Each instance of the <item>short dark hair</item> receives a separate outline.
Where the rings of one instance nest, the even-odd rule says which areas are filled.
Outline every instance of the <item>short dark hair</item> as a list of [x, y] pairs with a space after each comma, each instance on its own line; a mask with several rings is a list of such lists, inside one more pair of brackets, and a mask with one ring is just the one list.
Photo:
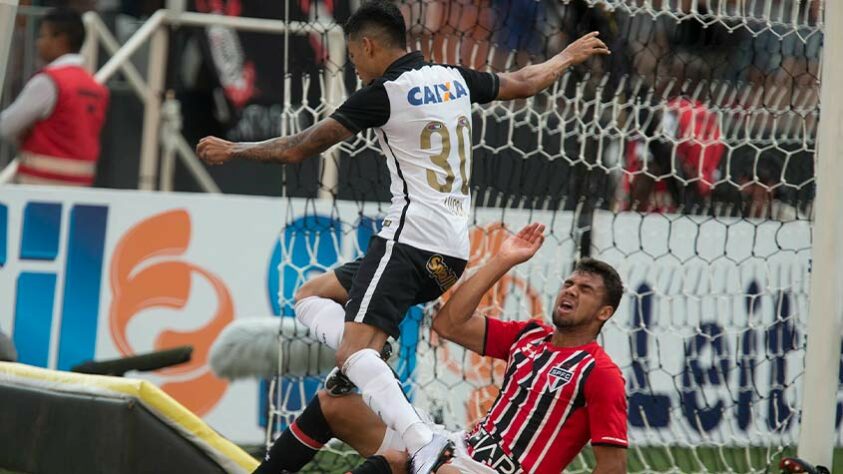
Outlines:
[[405, 50], [407, 46], [407, 36], [404, 18], [397, 6], [392, 2], [384, 0], [372, 0], [363, 4], [352, 14], [343, 27], [346, 37], [353, 39], [363, 31], [372, 28], [380, 29], [385, 40], [392, 46]]
[[613, 308], [613, 312], [617, 310], [623, 293], [623, 284], [621, 278], [615, 269], [607, 263], [593, 258], [586, 257], [579, 260], [575, 265], [574, 272], [586, 273], [601, 276], [606, 291], [604, 302]]
[[66, 35], [69, 46], [73, 52], [78, 53], [81, 49], [85, 39], [85, 28], [81, 16], [75, 11], [69, 8], [52, 8], [42, 19], [42, 23], [48, 23], [55, 34]]

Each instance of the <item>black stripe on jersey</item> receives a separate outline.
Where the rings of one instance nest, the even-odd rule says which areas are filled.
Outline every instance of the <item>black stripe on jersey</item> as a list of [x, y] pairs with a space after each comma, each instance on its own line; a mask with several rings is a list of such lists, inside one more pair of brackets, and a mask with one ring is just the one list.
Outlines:
[[561, 367], [567, 369], [572, 367], [577, 364], [581, 361], [586, 357], [591, 355], [586, 351], [580, 351], [573, 357], [565, 360], [561, 365]]
[[[552, 446], [556, 438], [564, 427], [571, 415], [577, 409], [576, 402], [572, 403], [569, 401], [562, 418], [559, 422], [558, 427], [551, 438], [547, 440], [548, 446]], [[585, 381], [592, 368], [597, 363], [593, 358], [585, 362], [587, 366], [582, 369], [580, 378], [575, 388], [574, 399], [578, 399], [584, 388]], [[521, 454], [522, 457], [528, 453], [526, 452]]]
[[542, 326], [538, 324], [535, 320], [530, 320], [519, 332], [515, 338], [515, 343], [521, 339], [528, 333], [536, 329], [542, 329]]
[[[538, 434], [536, 432], [542, 421], [551, 414], [550, 409], [551, 405], [556, 398], [556, 393], [549, 390], [549, 387], [545, 387], [544, 391], [536, 403], [536, 407], [529, 419], [525, 422], [525, 426], [521, 431], [520, 435], [515, 442], [512, 451], [513, 457], [517, 459], [521, 459], [531, 440]], [[567, 368], [573, 367], [584, 359], [590, 353], [582, 351], [576, 356], [565, 361], [562, 365]], [[577, 384], [582, 384], [588, 373], [582, 373]], [[587, 370], [590, 370], [593, 365], [593, 359], [591, 362]], [[577, 407], [575, 406], [570, 410], [572, 411]], [[569, 399], [568, 404], [572, 403]]]
[[524, 364], [522, 363], [526, 360], [526, 356], [522, 352], [518, 351], [512, 355], [512, 361], [508, 370], [504, 377], [504, 385], [513, 377], [518, 368]]
[[[514, 379], [515, 372], [526, 362], [527, 358], [521, 350], [512, 350], [507, 364], [507, 370], [505, 374], [498, 394], [491, 406], [491, 408], [480, 424], [482, 426], [486, 426], [489, 433], [498, 431], [497, 424], [487, 426], [486, 424], [488, 422], [494, 423], [493, 416], [499, 413], [498, 404], [503, 396], [510, 390], [512, 384], [517, 383]], [[516, 346], [520, 339], [531, 332], [544, 329], [533, 321], [531, 321], [522, 328], [517, 335], [515, 341], [511, 346]], [[484, 337], [484, 355], [486, 341]], [[488, 316], [487, 318], [487, 332], [488, 330]]]
[[[531, 391], [530, 389], [521, 385], [519, 380], [512, 380], [518, 386], [516, 395], [496, 424], [495, 428], [497, 432], [501, 433], [512, 427], [511, 424], [521, 409]], [[533, 379], [531, 386], [538, 381], [538, 373], [552, 360], [555, 353], [551, 351], [546, 351], [536, 359], [529, 374], [523, 379]]]
[[[492, 407], [489, 411], [484, 419], [480, 424], [481, 426], [491, 419], [492, 415], [496, 412], [495, 408], [497, 407], [500, 400], [509, 389], [511, 384], [514, 383], [513, 375], [522, 363], [526, 360], [526, 356], [519, 351], [513, 353], [511, 362], [508, 365], [508, 369], [504, 376], [502, 385], [500, 390], [494, 401], [490, 406]], [[494, 426], [490, 428], [490, 432], [495, 430]]]
[[[533, 383], [533, 387], [539, 379], [538, 375], [548, 364], [554, 358], [555, 352], [547, 351], [537, 359], [530, 376], [536, 379]], [[518, 404], [513, 403], [509, 406], [505, 416], [509, 415], [507, 421], [507, 425], [513, 420], [522, 407], [520, 405], [524, 403], [524, 400], [519, 400]], [[563, 364], [572, 359], [579, 358], [581, 354], [588, 354], [584, 351], [577, 351], [562, 362]], [[547, 356], [546, 360], [541, 364], [538, 363], [546, 356]], [[527, 394], [529, 394], [530, 390], [522, 390]], [[504, 429], [509, 429], [509, 425]], [[517, 429], [521, 432], [520, 428]], [[525, 420], [526, 423], [529, 420]]]
[[406, 218], [406, 214], [410, 204], [410, 199], [408, 191], [408, 185], [406, 180], [404, 177], [395, 153], [389, 144], [386, 133], [381, 130], [384, 141], [392, 156], [396, 167], [397, 173], [403, 184], [403, 191], [406, 203], [402, 210], [402, 211], [398, 227], [393, 237], [393, 241], [398, 241], [399, 237], [404, 225]]
[[484, 321], [484, 331], [481, 355], [485, 356], [487, 355], [486, 350], [486, 346], [488, 334], [489, 320], [488, 316], [485, 316]]
[[586, 402], [584, 392], [584, 385], [590, 373], [596, 364], [592, 363], [585, 369], [584, 369], [579, 382], [578, 381], [577, 396], [575, 400], [573, 408], [574, 410], [581, 407], [585, 406]]
[[[573, 405], [567, 412], [563, 418], [560, 423], [562, 426], [566, 422], [572, 413], [578, 408], [577, 401], [584, 392], [584, 387], [586, 380], [592, 369], [597, 362], [593, 359], [587, 362], [588, 365], [584, 368], [577, 384], [575, 395], [576, 395]], [[582, 405], [584, 406], [585, 402], [583, 397]]]

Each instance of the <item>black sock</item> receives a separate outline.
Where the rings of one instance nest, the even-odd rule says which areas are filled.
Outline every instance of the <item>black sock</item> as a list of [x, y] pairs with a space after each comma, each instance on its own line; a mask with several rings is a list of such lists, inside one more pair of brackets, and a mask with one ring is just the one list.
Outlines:
[[391, 474], [391, 468], [386, 458], [380, 455], [375, 455], [366, 459], [366, 461], [352, 470], [347, 472], [346, 474]]
[[273, 444], [260, 466], [252, 474], [280, 474], [284, 472], [297, 472], [310, 462], [322, 446], [330, 440], [333, 436], [329, 426], [322, 413], [318, 396], [315, 396], [308, 405], [302, 414], [289, 426]]

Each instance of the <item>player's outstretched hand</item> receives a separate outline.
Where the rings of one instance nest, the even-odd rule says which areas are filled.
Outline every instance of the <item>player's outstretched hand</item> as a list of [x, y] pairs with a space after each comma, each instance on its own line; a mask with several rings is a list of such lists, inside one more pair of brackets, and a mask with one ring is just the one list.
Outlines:
[[498, 252], [497, 256], [508, 264], [513, 266], [528, 260], [535, 254], [544, 242], [544, 235], [545, 225], [538, 223], [531, 223], [524, 227], [516, 234], [509, 237], [501, 246]]
[[197, 156], [206, 163], [213, 165], [223, 164], [231, 159], [235, 143], [212, 136], [207, 136], [200, 140], [196, 148]]
[[598, 38], [599, 32], [593, 31], [579, 38], [565, 48], [560, 54], [567, 59], [571, 66], [579, 64], [583, 62], [593, 55], [607, 55], [611, 54], [607, 46]]

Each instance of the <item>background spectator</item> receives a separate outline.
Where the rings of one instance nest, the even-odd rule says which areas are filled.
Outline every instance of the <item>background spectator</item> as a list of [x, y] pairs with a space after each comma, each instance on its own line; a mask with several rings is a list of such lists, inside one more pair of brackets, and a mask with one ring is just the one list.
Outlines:
[[699, 101], [679, 97], [669, 101], [663, 111], [659, 111], [652, 119], [643, 121], [649, 124], [644, 131], [644, 135], [627, 143], [625, 170], [631, 174], [624, 174], [624, 189], [629, 193], [629, 201], [625, 207], [636, 211], [675, 212], [697, 212], [711, 192], [714, 184], [719, 177], [719, 167], [725, 148], [722, 142], [718, 118], [709, 108]]
[[84, 25], [78, 13], [68, 9], [55, 9], [48, 13], [42, 21], [37, 42], [38, 55], [47, 65], [29, 81], [13, 104], [0, 114], [0, 134], [3, 138], [20, 144], [20, 160], [16, 182], [24, 184], [37, 184], [90, 186], [93, 182], [100, 151], [100, 132], [104, 119], [109, 94], [107, 89], [98, 83], [83, 67], [83, 58], [79, 54], [85, 35]]

